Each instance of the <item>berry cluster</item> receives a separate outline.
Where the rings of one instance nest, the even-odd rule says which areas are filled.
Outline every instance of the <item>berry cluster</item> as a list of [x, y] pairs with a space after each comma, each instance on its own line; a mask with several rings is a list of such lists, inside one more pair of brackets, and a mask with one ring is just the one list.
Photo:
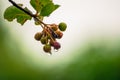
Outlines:
[[58, 24], [60, 25], [54, 24], [47, 24], [43, 26], [43, 28], [42, 32], [37, 32], [34, 37], [36, 40], [41, 42], [41, 44], [45, 45], [43, 46], [43, 50], [47, 53], [50, 53], [51, 55], [52, 46], [54, 50], [57, 50], [61, 48], [61, 46], [59, 42], [58, 43], [56, 39], [61, 39], [63, 35], [63, 33], [62, 32], [66, 30], [67, 26], [66, 23], [62, 22], [60, 23]]

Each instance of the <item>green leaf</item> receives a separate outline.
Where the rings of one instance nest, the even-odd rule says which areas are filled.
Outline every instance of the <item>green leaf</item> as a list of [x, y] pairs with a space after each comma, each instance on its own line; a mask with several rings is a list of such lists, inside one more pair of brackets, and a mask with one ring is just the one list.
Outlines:
[[42, 7], [46, 5], [47, 4], [53, 2], [50, 0], [31, 0], [30, 3], [35, 10], [39, 13], [41, 11]]
[[31, 0], [30, 2], [32, 6], [36, 11], [37, 13], [41, 13], [39, 14], [44, 17], [44, 16], [48, 16], [55, 10], [59, 7], [59, 5], [55, 5], [52, 1], [53, 0]]
[[42, 8], [40, 15], [43, 16], [48, 16], [55, 10], [59, 7], [59, 5], [55, 5], [52, 3], [50, 3], [48, 4]]
[[[21, 24], [22, 26], [27, 20], [31, 20], [32, 17], [27, 14], [21, 10], [13, 6], [11, 6], [7, 8], [4, 13], [4, 18], [8, 20], [9, 21], [14, 21], [12, 20], [17, 19], [17, 22]], [[30, 11], [26, 8], [23, 8], [28, 11]], [[19, 4], [17, 5], [21, 6], [23, 5]]]

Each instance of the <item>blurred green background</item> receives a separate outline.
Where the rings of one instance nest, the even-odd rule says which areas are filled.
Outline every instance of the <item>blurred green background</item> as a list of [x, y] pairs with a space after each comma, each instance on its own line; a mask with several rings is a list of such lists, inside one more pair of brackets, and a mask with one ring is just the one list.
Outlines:
[[[87, 42], [82, 44], [82, 48], [80, 42], [77, 46], [73, 46], [72, 52], [71, 50], [68, 54], [72, 54], [72, 58], [68, 58], [68, 61], [66, 61], [66, 57], [62, 56], [63, 57], [61, 61], [54, 65], [55, 64], [45, 63], [49, 65], [46, 65], [44, 63], [44, 62], [43, 58], [47, 58], [44, 54], [39, 58], [42, 58], [38, 60], [39, 66], [30, 59], [34, 59], [28, 55], [35, 54], [34, 49], [31, 53], [31, 50], [25, 46], [24, 42], [20, 41], [15, 38], [18, 38], [19, 40], [19, 35], [18, 37], [17, 32], [15, 35], [11, 33], [11, 28], [12, 26], [7, 24], [4, 20], [3, 18], [3, 14], [1, 13], [0, 14], [0, 80], [120, 80], [120, 39], [119, 37], [114, 39], [112, 38], [108, 38], [104, 40], [100, 38], [95, 40], [94, 39], [90, 40], [87, 40]], [[2, 12], [3, 12], [1, 8], [0, 12]], [[47, 57], [50, 57], [54, 55], [54, 54], [50, 56]], [[2, 7], [2, 5], [0, 5], [0, 7]]]

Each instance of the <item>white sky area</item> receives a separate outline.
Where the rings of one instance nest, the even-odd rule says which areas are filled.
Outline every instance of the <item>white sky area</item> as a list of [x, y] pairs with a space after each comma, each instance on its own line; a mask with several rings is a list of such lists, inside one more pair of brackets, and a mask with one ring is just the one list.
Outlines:
[[[48, 54], [42, 54], [45, 53], [41, 50], [42, 48], [42, 47], [41, 43], [34, 40], [34, 38], [33, 38], [35, 33], [42, 30], [42, 28], [38, 26], [37, 27], [34, 25], [34, 21], [27, 21], [27, 23], [25, 23], [24, 27], [21, 27], [21, 25], [15, 22], [8, 23], [10, 22], [6, 21], [7, 24], [12, 25], [10, 28], [12, 28], [11, 33], [18, 33], [16, 34], [23, 38], [22, 41], [28, 46], [26, 47], [30, 47], [30, 50], [35, 52], [35, 54], [30, 54], [35, 57], [34, 60], [39, 62], [38, 58], [39, 59], [42, 55], [42, 58], [45, 59], [45, 62], [56, 63], [61, 60], [66, 58], [67, 59], [69, 55], [73, 55], [69, 53], [74, 50], [77, 46], [78, 45], [82, 44], [89, 39], [95, 39], [99, 38], [102, 39], [111, 37], [111, 39], [114, 38], [116, 38], [120, 36], [120, 0], [53, 0], [56, 4], [60, 4], [62, 6], [59, 8], [50, 15], [50, 17], [46, 18], [45, 18], [44, 22], [49, 23], [53, 23], [66, 22], [68, 26], [66, 32], [65, 30], [64, 35], [62, 39], [61, 40], [57, 40], [61, 43], [62, 48], [57, 52], [54, 52], [53, 50], [53, 55], [51, 56], [46, 55]], [[29, 1], [30, 0], [12, 0], [18, 3], [22, 3], [30, 9], [35, 12], [33, 8], [30, 6]], [[6, 0], [2, 0], [3, 5], [4, 3], [3, 10], [9, 6], [12, 5]]]

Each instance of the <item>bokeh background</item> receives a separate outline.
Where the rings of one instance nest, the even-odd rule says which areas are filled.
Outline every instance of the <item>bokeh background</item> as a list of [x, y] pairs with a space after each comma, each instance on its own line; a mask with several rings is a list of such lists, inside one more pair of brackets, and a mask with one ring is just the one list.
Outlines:
[[[63, 38], [61, 40], [57, 40], [61, 43], [62, 47], [58, 52], [53, 51], [53, 55], [51, 55], [47, 54], [42, 51], [42, 45], [34, 39], [34, 34], [37, 32], [42, 30], [40, 26], [36, 26], [35, 27], [33, 19], [32, 21], [27, 21], [24, 26], [22, 26], [16, 22], [16, 19], [12, 22], [8, 22], [8, 21], [4, 19], [3, 15], [6, 8], [11, 5], [8, 1], [9, 0], [1, 0], [0, 5], [0, 80], [120, 80], [120, 5], [120, 1], [118, 0], [63, 0], [52, 0], [56, 3], [61, 5], [61, 7], [51, 14], [49, 18], [45, 18], [44, 22], [49, 23], [58, 23], [62, 21], [66, 22], [68, 25], [68, 27], [64, 34]], [[35, 12], [33, 8], [29, 5], [29, 0], [13, 0], [18, 3], [22, 3], [34, 12]]]

